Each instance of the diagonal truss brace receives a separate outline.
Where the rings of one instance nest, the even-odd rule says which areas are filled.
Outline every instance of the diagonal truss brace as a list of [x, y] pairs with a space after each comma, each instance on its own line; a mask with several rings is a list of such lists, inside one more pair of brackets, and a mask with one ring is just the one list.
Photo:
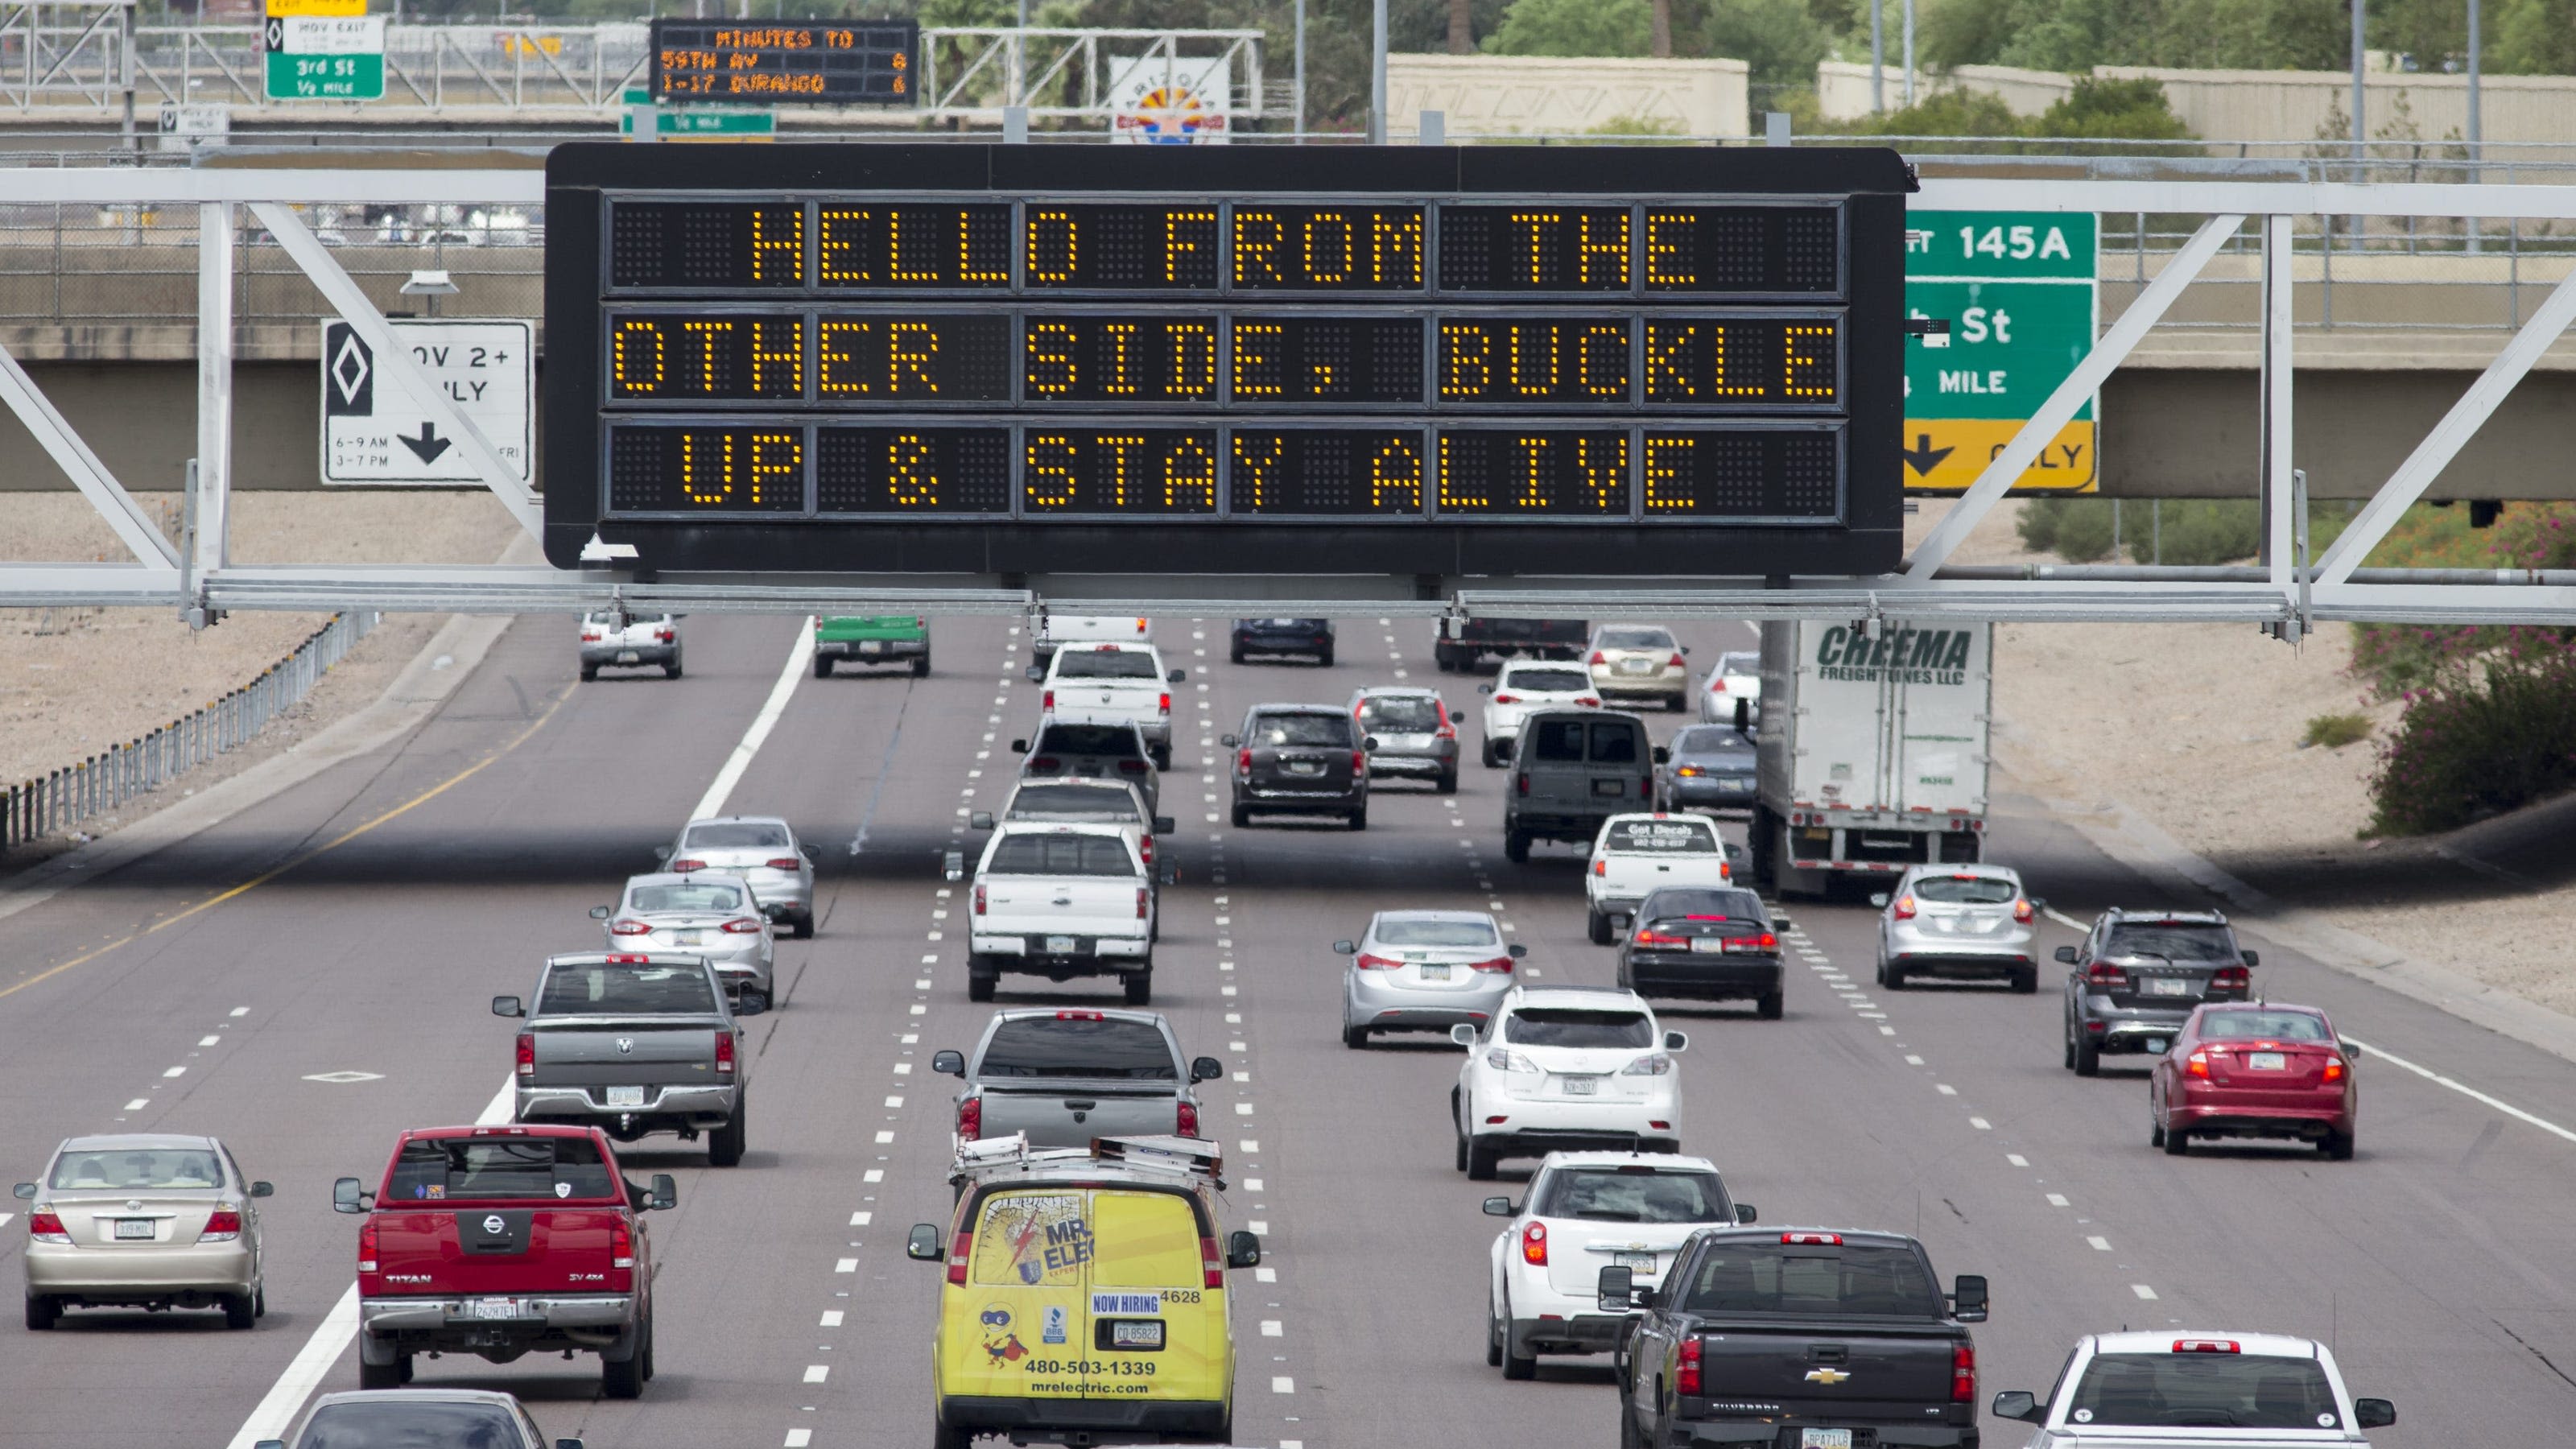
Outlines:
[[2339, 585], [2349, 582], [2356, 568], [2391, 530], [2405, 510], [2417, 502], [2482, 425], [2576, 317], [2576, 271], [2571, 271], [2501, 352], [2374, 495], [2319, 562], [2315, 577], [2319, 584]]
[[1923, 541], [1908, 564], [1906, 578], [1927, 582], [2036, 458], [2042, 447], [2059, 432], [2198, 275], [2218, 249], [2242, 226], [2246, 214], [2232, 213], [2211, 216], [1998, 454]]
[[409, 351], [394, 336], [386, 319], [287, 204], [252, 200], [249, 209], [373, 352], [376, 369], [426, 404], [437, 422], [446, 428], [483, 483], [499, 498], [531, 537], [542, 537], [542, 507], [538, 498], [501, 457], [471, 418], [423, 372]]
[[176, 550], [12, 356], [0, 346], [0, 400], [20, 420], [136, 557], [143, 564], [175, 568], [180, 561]]

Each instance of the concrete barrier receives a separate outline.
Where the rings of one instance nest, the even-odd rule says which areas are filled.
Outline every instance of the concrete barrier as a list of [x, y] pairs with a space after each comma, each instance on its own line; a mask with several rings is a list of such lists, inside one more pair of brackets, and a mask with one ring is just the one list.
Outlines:
[[1689, 136], [1749, 136], [1748, 65], [1731, 59], [1568, 58], [1476, 55], [1393, 54], [1388, 57], [1388, 139], [1408, 142], [1416, 138], [1421, 111], [1442, 111], [1447, 134], [1461, 138], [1506, 135], [1571, 135], [1634, 120]]

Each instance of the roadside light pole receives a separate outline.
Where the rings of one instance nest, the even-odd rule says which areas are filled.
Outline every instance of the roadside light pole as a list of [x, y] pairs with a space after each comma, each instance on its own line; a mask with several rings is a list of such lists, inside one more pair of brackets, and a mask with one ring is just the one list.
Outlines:
[[1368, 139], [1371, 144], [1382, 145], [1386, 143], [1388, 11], [1387, 0], [1372, 0], [1372, 41], [1371, 106]]

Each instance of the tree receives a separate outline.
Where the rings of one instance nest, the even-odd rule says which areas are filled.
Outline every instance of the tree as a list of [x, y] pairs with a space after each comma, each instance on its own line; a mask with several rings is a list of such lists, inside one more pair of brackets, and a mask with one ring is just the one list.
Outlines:
[[1652, 0], [1649, 53], [1656, 58], [1669, 58], [1673, 51], [1672, 0]]
[[1653, 18], [1648, 0], [1513, 0], [1500, 25], [1486, 40], [1484, 49], [1494, 54], [1572, 57], [1618, 57], [1646, 55], [1650, 47]]
[[1471, 0], [1449, 0], [1447, 11], [1447, 42], [1449, 54], [1457, 55], [1473, 54]]
[[1831, 50], [1832, 39], [1825, 25], [1812, 14], [1804, 0], [1723, 0], [1698, 17], [1696, 53], [1746, 61], [1755, 86], [1812, 86], [1816, 66]]
[[2518, 74], [2576, 74], [2576, 0], [2506, 0], [2488, 13], [2487, 32], [2496, 71]]

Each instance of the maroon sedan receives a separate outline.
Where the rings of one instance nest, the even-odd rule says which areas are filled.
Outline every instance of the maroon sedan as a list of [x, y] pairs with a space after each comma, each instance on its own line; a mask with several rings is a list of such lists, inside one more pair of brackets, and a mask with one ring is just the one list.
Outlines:
[[2357, 1099], [2353, 1063], [2360, 1049], [2339, 1039], [2325, 1013], [2312, 1007], [2211, 1002], [2194, 1009], [2167, 1053], [2155, 1063], [2150, 1080], [2151, 1144], [2181, 1156], [2192, 1139], [2225, 1136], [2313, 1141], [2330, 1160], [2349, 1160], [2353, 1154]]

